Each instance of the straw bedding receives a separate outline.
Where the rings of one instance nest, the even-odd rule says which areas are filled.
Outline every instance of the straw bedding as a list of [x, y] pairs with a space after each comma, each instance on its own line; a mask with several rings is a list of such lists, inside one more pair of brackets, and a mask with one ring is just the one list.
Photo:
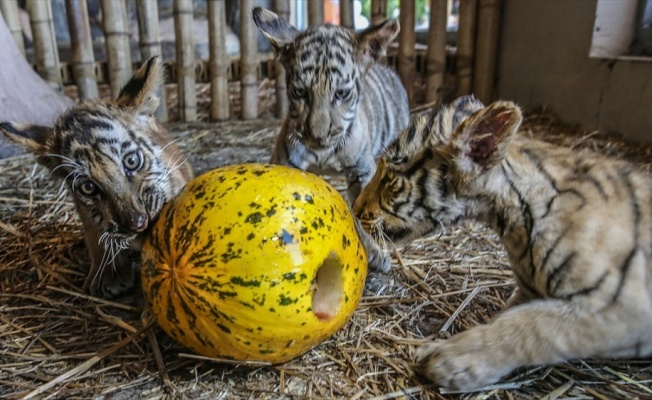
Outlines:
[[[463, 224], [440, 235], [417, 240], [393, 256], [392, 271], [387, 275], [371, 273], [363, 300], [350, 322], [330, 339], [296, 360], [276, 366], [222, 364], [194, 357], [160, 331], [143, 310], [142, 296], [138, 292], [111, 302], [83, 295], [80, 290], [87, 258], [80, 225], [65, 191], [26, 155], [0, 161], [0, 359], [0, 398], [84, 398], [139, 399], [179, 398], [243, 399], [270, 398], [434, 399], [643, 398], [651, 398], [652, 367], [649, 360], [602, 361], [590, 360], [519, 370], [497, 386], [468, 394], [445, 394], [412, 374], [410, 361], [415, 347], [432, 338], [445, 338], [491, 319], [501, 308], [514, 286], [503, 249], [494, 234], [474, 224]], [[169, 126], [199, 172], [227, 164], [267, 160], [279, 120], [263, 119], [250, 122], [206, 123], [174, 123]], [[650, 146], [631, 146], [619, 140], [565, 126], [543, 110], [529, 115], [523, 132], [568, 146], [583, 147], [633, 160], [650, 172]], [[261, 115], [270, 114], [270, 96], [262, 96]]]

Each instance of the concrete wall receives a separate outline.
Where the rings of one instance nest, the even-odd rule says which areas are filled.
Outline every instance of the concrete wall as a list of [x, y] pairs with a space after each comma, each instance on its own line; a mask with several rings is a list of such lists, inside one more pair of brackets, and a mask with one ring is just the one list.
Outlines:
[[497, 98], [514, 100], [527, 109], [543, 105], [547, 105], [567, 122], [580, 124], [585, 129], [622, 133], [627, 140], [652, 142], [652, 58], [647, 61], [593, 59], [589, 57], [597, 0], [505, 0], [504, 5], [498, 63]]

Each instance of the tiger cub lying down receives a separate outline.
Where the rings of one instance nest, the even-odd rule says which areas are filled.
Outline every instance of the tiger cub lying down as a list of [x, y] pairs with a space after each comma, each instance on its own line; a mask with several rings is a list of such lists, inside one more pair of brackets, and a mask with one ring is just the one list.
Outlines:
[[[464, 111], [475, 108], [479, 110], [458, 124], [463, 118], [454, 118], [455, 110], [448, 107], [438, 114], [415, 119], [380, 160], [376, 174], [355, 203], [354, 211], [374, 237], [400, 242], [437, 230], [462, 218], [474, 218], [487, 224], [498, 233], [506, 249], [518, 286], [503, 312], [491, 322], [419, 349], [416, 357], [424, 375], [442, 387], [470, 390], [495, 382], [518, 367], [558, 363], [570, 359], [592, 357], [646, 357], [652, 353], [652, 179], [628, 163], [585, 152], [578, 152], [516, 135], [522, 118], [520, 109], [512, 102], [499, 101], [485, 108], [476, 100], [466, 97]], [[414, 127], [428, 127], [429, 132], [419, 131]], [[442, 124], [428, 124], [438, 118]]]
[[154, 114], [159, 102], [157, 92], [162, 82], [163, 66], [159, 58], [150, 58], [124, 87], [115, 101], [85, 101], [74, 106], [60, 116], [52, 128], [14, 123], [0, 123], [0, 133], [36, 154], [38, 162], [50, 170], [53, 177], [62, 180], [70, 192], [84, 229], [85, 241], [90, 253], [91, 263], [83, 288], [94, 295], [109, 298], [122, 294], [134, 285], [144, 234], [166, 201], [178, 193], [192, 177], [192, 170], [183, 153], [177, 148], [168, 132], [156, 122]]

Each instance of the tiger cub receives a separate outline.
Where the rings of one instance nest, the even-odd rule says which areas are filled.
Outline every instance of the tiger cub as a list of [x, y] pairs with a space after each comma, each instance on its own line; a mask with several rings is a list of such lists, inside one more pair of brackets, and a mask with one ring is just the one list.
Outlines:
[[287, 92], [289, 99], [289, 112], [284, 121], [271, 158], [272, 163], [283, 164], [318, 173], [339, 173], [345, 176], [348, 184], [347, 195], [352, 202], [372, 177], [376, 168], [374, 160], [409, 122], [409, 112], [406, 92], [396, 73], [391, 69], [377, 62], [400, 29], [397, 21], [390, 20], [357, 33], [344, 27], [326, 24], [300, 32], [273, 12], [260, 8], [254, 8], [253, 18], [257, 26], [270, 41], [278, 59], [287, 71]]
[[166, 130], [156, 122], [154, 114], [159, 102], [157, 94], [162, 82], [162, 65], [158, 58], [151, 58], [139, 69], [124, 87], [115, 102], [85, 101], [74, 106], [62, 114], [51, 128], [24, 124], [0, 123], [0, 131], [7, 137], [36, 154], [39, 163], [48, 168], [53, 176], [63, 181], [71, 194], [83, 226], [85, 241], [90, 253], [91, 263], [83, 288], [91, 294], [107, 298], [118, 296], [133, 286], [144, 234], [165, 202], [179, 192], [193, 176], [191, 167]]
[[[255, 24], [270, 41], [277, 58], [286, 70], [289, 111], [277, 136], [270, 163], [286, 165], [320, 174], [341, 174], [347, 179], [347, 198], [351, 204], [374, 174], [376, 167], [374, 160], [409, 122], [409, 112], [406, 92], [396, 73], [391, 69], [377, 62], [400, 29], [397, 21], [389, 20], [358, 33], [346, 28], [329, 24], [312, 27], [301, 33], [273, 12], [262, 8], [254, 8], [252, 14]], [[386, 272], [390, 269], [390, 260], [375, 244], [371, 238], [359, 227], [360, 236], [368, 253], [370, 267]]]
[[[376, 174], [353, 208], [366, 228], [393, 241], [401, 242], [437, 230], [462, 218], [473, 218], [486, 223], [498, 233], [506, 250], [518, 285], [505, 310], [491, 322], [419, 349], [417, 359], [426, 377], [441, 386], [461, 390], [470, 390], [495, 382], [518, 367], [559, 363], [570, 359], [592, 357], [645, 357], [652, 354], [652, 189], [652, 179], [628, 163], [585, 152], [579, 152], [516, 135], [522, 118], [520, 109], [512, 102], [499, 101], [472, 114], [454, 129], [448, 125], [429, 125], [428, 130], [453, 132], [451, 138], [440, 143], [412, 147], [399, 158], [392, 158], [391, 154], [401, 153], [411, 129], [404, 131], [396, 143], [380, 161]], [[433, 132], [415, 132], [414, 137], [433, 135]]]

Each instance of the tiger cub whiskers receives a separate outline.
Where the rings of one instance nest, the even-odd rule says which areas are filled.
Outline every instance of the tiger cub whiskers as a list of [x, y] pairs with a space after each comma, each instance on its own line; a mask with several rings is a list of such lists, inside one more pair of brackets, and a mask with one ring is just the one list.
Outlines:
[[446, 130], [440, 142], [429, 143], [416, 139], [432, 133], [418, 131], [411, 134], [416, 142], [407, 141], [408, 130], [401, 133], [397, 146], [380, 159], [377, 173], [354, 204], [354, 212], [368, 229], [379, 229], [397, 243], [405, 243], [416, 237], [436, 232], [463, 219], [474, 219], [491, 227], [499, 236], [508, 256], [517, 287], [502, 312], [486, 325], [480, 325], [418, 349], [416, 356], [420, 371], [439, 386], [465, 391], [473, 390], [495, 382], [519, 367], [553, 364], [577, 358], [601, 357], [612, 358], [652, 356], [652, 189], [652, 178], [627, 162], [553, 145], [517, 134], [522, 118], [521, 110], [512, 102], [499, 101], [476, 111], [456, 125], [430, 125], [432, 131]]
[[53, 178], [60, 179], [72, 198], [83, 227], [85, 242], [90, 254], [90, 266], [82, 288], [94, 295], [108, 298], [117, 296], [134, 286], [140, 258], [139, 253], [147, 231], [165, 202], [177, 194], [194, 175], [184, 153], [176, 146], [175, 141], [156, 120], [154, 114], [159, 102], [157, 92], [162, 85], [163, 66], [158, 57], [146, 61], [127, 83], [114, 101], [84, 101], [75, 105], [61, 115], [51, 128], [25, 124], [0, 123], [0, 131], [11, 140], [22, 145], [35, 154], [39, 163], [49, 169]]

